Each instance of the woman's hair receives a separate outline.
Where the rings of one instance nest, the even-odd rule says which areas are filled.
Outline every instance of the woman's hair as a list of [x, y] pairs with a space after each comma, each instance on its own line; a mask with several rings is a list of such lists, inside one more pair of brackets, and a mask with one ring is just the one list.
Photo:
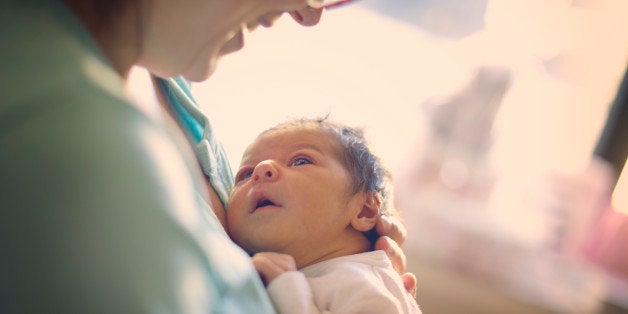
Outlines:
[[264, 133], [275, 130], [299, 128], [304, 127], [316, 127], [336, 139], [341, 148], [340, 155], [340, 160], [343, 165], [351, 174], [352, 182], [351, 192], [354, 194], [361, 191], [372, 192], [380, 199], [381, 205], [379, 211], [380, 215], [393, 216], [397, 216], [396, 210], [391, 206], [392, 202], [392, 190], [391, 175], [384, 167], [381, 161], [371, 150], [365, 137], [362, 129], [351, 127], [330, 121], [327, 116], [320, 118], [305, 118], [292, 120], [281, 123], [263, 132]]

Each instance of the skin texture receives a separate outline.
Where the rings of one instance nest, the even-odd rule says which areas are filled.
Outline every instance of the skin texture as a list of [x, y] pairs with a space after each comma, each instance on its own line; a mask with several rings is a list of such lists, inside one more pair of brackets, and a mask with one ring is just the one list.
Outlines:
[[[378, 218], [379, 199], [364, 191], [351, 194], [351, 176], [340, 160], [340, 145], [332, 136], [314, 127], [309, 128], [284, 129], [267, 132], [258, 137], [246, 150], [231, 197], [227, 214], [227, 220], [231, 236], [238, 244], [250, 253], [270, 251], [288, 254], [294, 257], [298, 268], [335, 257], [369, 251], [370, 243], [362, 233], [373, 228]], [[273, 202], [268, 206], [258, 207], [265, 199]]]
[[[202, 81], [208, 78], [215, 70], [220, 58], [225, 55], [237, 51], [243, 47], [243, 31], [247, 28], [250, 32], [259, 26], [270, 27], [283, 13], [287, 13], [298, 23], [304, 26], [312, 26], [317, 24], [321, 17], [322, 11], [308, 7], [305, 0], [235, 0], [231, 1], [213, 0], [168, 1], [164, 0], [111, 1], [103, 6], [105, 2], [80, 0], [65, 0], [66, 4], [73, 9], [86, 26], [101, 48], [113, 67], [123, 79], [127, 78], [130, 68], [135, 65], [139, 65], [160, 76], [169, 77], [181, 75], [191, 81]], [[386, 251], [394, 265], [403, 272], [405, 268], [405, 256], [398, 246], [405, 240], [405, 229], [399, 221], [395, 221], [391, 224], [381, 219], [377, 222], [377, 227], [383, 236], [377, 241], [375, 248]], [[410, 290], [414, 288], [416, 280], [413, 275], [406, 274], [401, 277], [409, 283], [405, 286]], [[208, 185], [209, 204], [220, 204], [213, 189]], [[216, 211], [223, 212], [222, 206], [215, 206]], [[165, 119], [171, 119], [165, 107]]]

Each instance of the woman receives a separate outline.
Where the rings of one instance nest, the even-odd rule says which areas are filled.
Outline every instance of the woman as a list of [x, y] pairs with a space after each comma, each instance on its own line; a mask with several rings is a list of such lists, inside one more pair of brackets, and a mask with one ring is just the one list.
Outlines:
[[[260, 25], [269, 26], [285, 11], [303, 25], [315, 25], [322, 11], [308, 8], [305, 0], [206, 0], [174, 1], [152, 0], [123, 1], [49, 0], [8, 0], [0, 3], [0, 18], [6, 25], [0, 32], [3, 47], [1, 51], [0, 102], [0, 233], [1, 312], [105, 312], [110, 313], [161, 312], [183, 313], [194, 312], [273, 312], [272, 308], [247, 255], [229, 241], [212, 209], [220, 216], [224, 211], [219, 195], [203, 176], [182, 130], [168, 114], [166, 122], [152, 120], [125, 99], [123, 91], [124, 81], [132, 65], [141, 65], [162, 78], [181, 75], [188, 80], [202, 81], [212, 74], [220, 57], [243, 47], [242, 32]], [[393, 252], [391, 259], [403, 270], [403, 255], [392, 241], [382, 236], [379, 247]], [[403, 240], [405, 231], [395, 231], [401, 225], [382, 222], [380, 232]], [[405, 276], [407, 286], [414, 287], [414, 276]]]

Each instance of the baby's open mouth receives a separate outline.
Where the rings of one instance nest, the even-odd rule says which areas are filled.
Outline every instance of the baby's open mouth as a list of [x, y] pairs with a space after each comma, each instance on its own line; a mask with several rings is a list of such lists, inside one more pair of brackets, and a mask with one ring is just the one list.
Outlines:
[[279, 206], [272, 201], [266, 198], [261, 198], [263, 199], [258, 200], [253, 211], [255, 211], [261, 208], [269, 206]]
[[267, 199], [263, 199], [257, 202], [256, 208], [267, 206], [269, 206], [276, 205], [273, 202]]

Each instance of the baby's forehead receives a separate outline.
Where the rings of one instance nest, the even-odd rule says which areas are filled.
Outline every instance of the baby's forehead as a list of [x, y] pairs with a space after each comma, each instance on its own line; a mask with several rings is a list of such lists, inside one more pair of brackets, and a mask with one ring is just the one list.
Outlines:
[[316, 125], [301, 125], [297, 126], [283, 126], [265, 131], [258, 136], [249, 146], [246, 151], [247, 155], [265, 153], [269, 151], [275, 151], [294, 150], [306, 147], [314, 148], [326, 152], [339, 153], [341, 149], [339, 142], [332, 133]]
[[297, 140], [315, 142], [321, 140], [328, 141], [332, 138], [332, 134], [321, 127], [313, 124], [301, 124], [299, 125], [283, 125], [268, 130], [260, 134], [257, 139], [261, 141], [267, 140], [274, 141], [280, 140], [289, 141], [299, 141]]

